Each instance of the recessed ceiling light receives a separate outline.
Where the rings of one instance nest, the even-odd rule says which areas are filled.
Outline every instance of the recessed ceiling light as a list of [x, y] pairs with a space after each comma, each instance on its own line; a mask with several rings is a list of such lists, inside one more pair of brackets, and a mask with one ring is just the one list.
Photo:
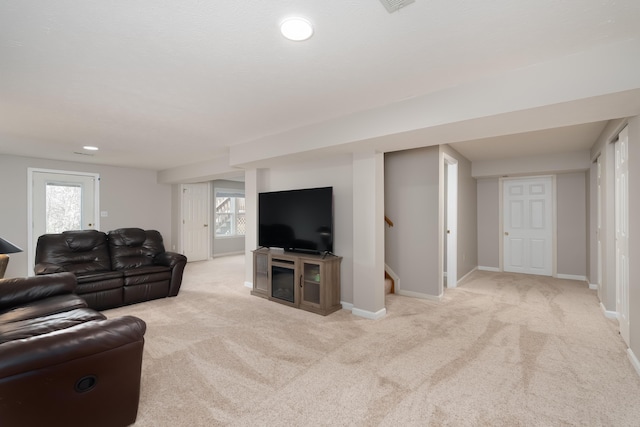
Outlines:
[[95, 146], [90, 146], [86, 145], [88, 146], [83, 146], [83, 149], [91, 151], [95, 151], [99, 150], [99, 148]]
[[283, 36], [290, 40], [295, 41], [303, 41], [309, 39], [313, 34], [313, 28], [310, 22], [304, 18], [296, 17], [291, 17], [293, 18], [288, 18], [283, 21], [280, 26], [281, 32]]

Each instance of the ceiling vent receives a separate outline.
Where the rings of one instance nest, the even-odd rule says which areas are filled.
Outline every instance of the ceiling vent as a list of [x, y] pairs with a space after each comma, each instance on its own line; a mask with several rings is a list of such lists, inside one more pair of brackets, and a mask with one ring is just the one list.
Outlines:
[[410, 4], [415, 2], [415, 0], [380, 0], [381, 2], [385, 7], [389, 13], [392, 13]]

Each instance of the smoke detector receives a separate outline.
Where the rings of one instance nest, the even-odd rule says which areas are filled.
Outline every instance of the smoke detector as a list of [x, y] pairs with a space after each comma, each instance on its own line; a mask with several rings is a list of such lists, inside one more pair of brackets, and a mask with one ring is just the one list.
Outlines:
[[392, 13], [410, 4], [415, 2], [415, 0], [380, 0], [381, 2], [385, 7], [389, 13]]

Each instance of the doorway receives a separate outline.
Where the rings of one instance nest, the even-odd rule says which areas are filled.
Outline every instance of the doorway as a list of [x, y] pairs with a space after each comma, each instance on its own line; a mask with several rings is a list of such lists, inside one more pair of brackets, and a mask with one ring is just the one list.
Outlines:
[[619, 133], [618, 140], [614, 143], [615, 153], [615, 178], [614, 182], [615, 188], [615, 201], [614, 205], [615, 213], [615, 258], [616, 308], [621, 336], [628, 347], [630, 342], [629, 329], [629, 235], [628, 196], [629, 192], [628, 183], [629, 168], [628, 163], [628, 128], [626, 127]]
[[181, 233], [182, 253], [186, 256], [189, 261], [198, 261], [207, 260], [210, 255], [210, 236], [211, 234], [209, 226], [210, 216], [210, 183], [196, 183], [194, 184], [183, 184], [181, 190], [182, 202], [181, 200], [182, 228]]
[[445, 215], [445, 249], [443, 252], [445, 255], [445, 275], [444, 279], [445, 287], [449, 288], [453, 288], [457, 286], [457, 242], [458, 200], [458, 161], [444, 153], [445, 183], [445, 196], [446, 200], [444, 205], [446, 210]]
[[28, 189], [28, 225], [28, 269], [30, 276], [33, 271], [37, 241], [39, 236], [50, 233], [58, 233], [69, 230], [92, 229], [99, 229], [99, 218], [97, 214], [99, 210], [99, 174], [28, 168], [28, 175], [29, 182]]
[[538, 177], [516, 178], [503, 179], [503, 234], [502, 238], [503, 254], [503, 271], [550, 276], [553, 274], [553, 238], [554, 234], [553, 219], [553, 180], [551, 176], [542, 176]]

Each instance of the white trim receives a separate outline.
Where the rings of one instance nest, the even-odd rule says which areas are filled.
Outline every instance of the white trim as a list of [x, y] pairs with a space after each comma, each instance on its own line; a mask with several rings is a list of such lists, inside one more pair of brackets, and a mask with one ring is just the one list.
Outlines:
[[341, 301], [342, 309], [348, 310], [351, 311], [353, 310], [353, 305], [352, 303], [348, 303], [343, 301]]
[[386, 308], [381, 309], [377, 312], [372, 312], [352, 307], [351, 311], [353, 315], [354, 315], [372, 320], [376, 320], [381, 318], [385, 316], [386, 314]]
[[436, 302], [441, 302], [443, 295], [443, 294], [436, 296], [417, 292], [402, 290], [398, 292], [395, 293], [402, 296], [404, 296], [416, 298], [428, 300]]
[[225, 252], [217, 254], [214, 253], [211, 257], [212, 258], [217, 258], [229, 256], [241, 255], [245, 254], [245, 251], [243, 250], [241, 251]]
[[244, 284], [244, 286], [248, 288], [253, 289], [253, 283], [251, 282], [245, 281]]
[[572, 280], [585, 281], [586, 283], [587, 279], [586, 276], [575, 275], [561, 274], [557, 274], [556, 278], [563, 279]]
[[637, 374], [640, 376], [640, 362], [633, 352], [629, 347], [627, 350], [627, 354], [631, 363], [635, 369]]
[[605, 317], [609, 319], [613, 319], [617, 320], [618, 317], [617, 312], [613, 311], [610, 311], [606, 310], [606, 309], [602, 303], [600, 303], [600, 306], [602, 310]]
[[478, 269], [479, 268], [475, 267], [458, 280], [458, 284], [459, 284], [465, 279]]
[[588, 285], [590, 290], [598, 290], [599, 288], [598, 284], [594, 284], [590, 283]]
[[479, 266], [478, 265], [477, 270], [481, 271], [498, 272], [502, 272], [502, 270], [500, 268], [484, 266]]

